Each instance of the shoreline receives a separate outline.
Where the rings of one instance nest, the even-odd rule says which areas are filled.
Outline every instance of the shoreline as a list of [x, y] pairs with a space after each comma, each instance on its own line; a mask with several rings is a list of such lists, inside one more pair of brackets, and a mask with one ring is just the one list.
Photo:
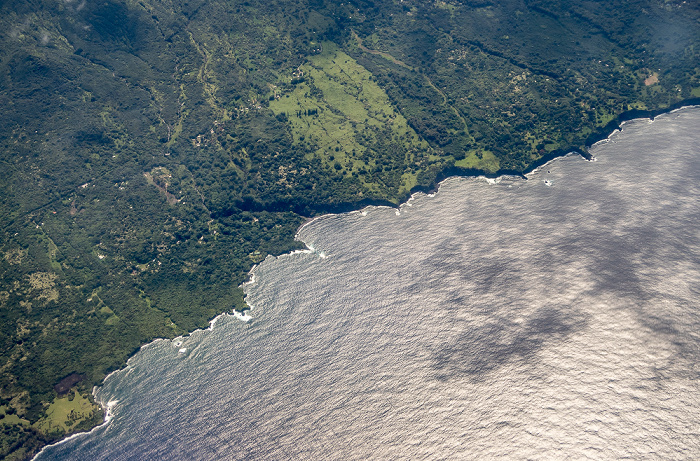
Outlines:
[[[687, 109], [700, 108], [700, 98], [691, 98], [671, 105], [665, 109], [643, 111], [636, 109], [624, 112], [597, 131], [588, 136], [582, 153], [580, 148], [557, 149], [542, 157], [528, 166], [528, 168], [521, 172], [510, 170], [499, 170], [494, 173], [490, 173], [480, 170], [455, 167], [449, 167], [440, 172], [429, 186], [416, 186], [399, 198], [398, 204], [385, 200], [368, 199], [357, 202], [341, 203], [334, 206], [329, 206], [328, 210], [309, 217], [304, 217], [304, 222], [296, 229], [294, 237], [296, 240], [302, 228], [325, 216], [360, 211], [368, 206], [387, 207], [398, 209], [412, 199], [415, 194], [422, 193], [429, 195], [438, 192], [441, 183], [452, 177], [484, 177], [488, 179], [494, 179], [505, 176], [516, 176], [528, 181], [527, 175], [553, 160], [575, 153], [590, 161], [594, 159], [587, 149], [600, 142], [608, 139], [617, 132], [622, 130], [622, 126], [627, 122], [638, 119], [648, 119], [652, 121], [659, 116]], [[103, 378], [100, 384], [93, 387], [92, 394], [96, 404], [102, 406], [104, 418], [101, 423], [85, 431], [72, 433], [57, 441], [43, 446], [31, 459], [33, 461], [49, 447], [60, 445], [76, 437], [90, 433], [108, 424], [113, 416], [111, 409], [119, 401], [111, 401], [104, 404], [95, 398], [97, 389], [103, 386], [106, 380], [114, 374], [126, 369], [130, 360], [143, 349], [159, 341], [173, 341], [181, 337], [187, 337], [198, 331], [211, 331], [221, 317], [230, 316], [238, 318], [242, 321], [248, 321], [238, 317], [236, 313], [243, 314], [253, 308], [246, 303], [245, 308], [239, 311], [234, 308], [229, 312], [222, 312], [210, 319], [208, 328], [201, 328], [173, 338], [157, 338], [136, 348], [127, 358], [121, 367], [110, 372]], [[248, 279], [240, 286], [255, 283], [254, 271], [258, 264], [253, 264], [248, 272]], [[315, 251], [305, 244], [306, 249], [293, 251]], [[277, 257], [282, 255], [271, 255]]]
[[414, 194], [420, 192], [428, 194], [435, 193], [440, 183], [450, 177], [482, 177], [493, 179], [504, 176], [516, 176], [526, 180], [528, 174], [552, 160], [574, 153], [580, 155], [587, 160], [593, 160], [587, 150], [598, 142], [607, 139], [626, 122], [637, 119], [653, 119], [658, 116], [674, 112], [681, 109], [700, 106], [700, 97], [682, 100], [664, 109], [648, 110], [633, 109], [623, 112], [604, 126], [592, 133], [586, 138], [584, 146], [570, 146], [552, 151], [528, 165], [528, 167], [521, 171], [506, 169], [500, 169], [495, 172], [488, 172], [483, 170], [450, 166], [440, 171], [428, 186], [416, 186], [400, 196], [397, 203], [381, 199], [365, 199], [353, 202], [344, 202], [333, 205], [319, 206], [313, 216], [305, 217], [305, 221], [299, 227], [296, 232], [313, 220], [325, 214], [339, 214], [359, 210], [368, 206], [385, 206], [397, 209]]

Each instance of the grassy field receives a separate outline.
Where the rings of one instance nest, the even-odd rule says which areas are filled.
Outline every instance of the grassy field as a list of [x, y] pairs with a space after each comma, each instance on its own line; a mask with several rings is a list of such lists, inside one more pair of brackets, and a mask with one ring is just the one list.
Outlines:
[[[0, 459], [30, 459], [44, 444], [102, 421], [98, 406], [87, 407], [90, 389], [147, 342], [204, 327], [218, 313], [247, 307], [241, 287], [253, 263], [302, 247], [293, 237], [303, 221], [320, 213], [346, 211], [369, 203], [398, 204], [413, 188], [429, 189], [457, 167], [477, 173], [524, 172], [545, 158], [585, 147], [608, 135], [618, 117], [651, 115], [700, 97], [700, 8], [696, 2], [637, 0], [630, 2], [400, 2], [150, 1], [103, 0], [96, 2], [33, 0], [29, 2], [0, 2], [3, 35], [0, 50], [0, 164], [0, 312]], [[55, 387], [74, 373], [85, 377], [70, 390]]]
[[499, 168], [499, 162], [497, 157], [492, 152], [487, 150], [479, 151], [474, 150], [468, 152], [467, 156], [463, 159], [455, 162], [455, 166], [466, 168], [477, 169], [489, 172], [496, 172]]
[[[415, 163], [415, 152], [428, 150], [428, 144], [421, 140], [402, 115], [395, 110], [386, 94], [376, 83], [369, 72], [331, 42], [323, 42], [321, 53], [312, 57], [309, 63], [301, 66], [290, 80], [295, 82], [289, 91], [277, 93], [270, 106], [275, 114], [285, 114], [292, 126], [295, 144], [304, 146], [308, 151], [307, 157], [316, 156], [346, 176], [357, 175], [368, 188], [375, 189], [382, 187], [377, 178], [369, 174], [386, 160], [401, 164], [403, 168], [399, 193], [409, 191], [416, 183], [417, 172], [406, 168]], [[377, 151], [375, 147], [378, 143], [389, 140], [402, 145], [406, 151], [406, 155], [399, 159], [394, 158], [396, 153]]]
[[93, 419], [96, 413], [100, 411], [99, 407], [91, 403], [88, 396], [75, 391], [71, 391], [68, 396], [55, 398], [46, 411], [45, 416], [34, 424], [35, 428], [46, 434], [56, 433], [63, 434], [67, 434], [72, 432], [84, 421], [89, 421]]
[[0, 425], [18, 425], [29, 426], [31, 423], [27, 420], [19, 417], [16, 413], [10, 414], [7, 413], [10, 407], [6, 405], [0, 405]]

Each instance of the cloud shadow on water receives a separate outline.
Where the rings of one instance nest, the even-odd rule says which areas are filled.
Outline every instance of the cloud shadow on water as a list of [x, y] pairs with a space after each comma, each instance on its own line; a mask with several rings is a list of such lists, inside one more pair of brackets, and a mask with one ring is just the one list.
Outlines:
[[473, 381], [480, 381], [488, 374], [504, 366], [518, 362], [532, 362], [543, 348], [556, 342], [565, 341], [571, 334], [586, 327], [587, 323], [585, 316], [574, 310], [545, 307], [539, 309], [525, 321], [519, 323], [501, 318], [463, 332], [452, 342], [441, 347], [434, 355], [432, 367], [438, 380], [442, 381], [465, 377]]

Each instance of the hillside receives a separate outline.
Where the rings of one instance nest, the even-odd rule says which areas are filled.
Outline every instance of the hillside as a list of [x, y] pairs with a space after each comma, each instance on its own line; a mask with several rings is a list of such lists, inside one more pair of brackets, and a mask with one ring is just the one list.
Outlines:
[[146, 342], [159, 337], [174, 337], [205, 326], [217, 313], [246, 308], [240, 286], [254, 263], [300, 247], [293, 234], [306, 218], [330, 211], [343, 211], [374, 203], [397, 204], [413, 191], [430, 189], [447, 174], [524, 172], [548, 158], [584, 148], [609, 133], [620, 118], [655, 113], [700, 99], [700, 6], [692, 2], [653, 0], [559, 2], [552, 0], [375, 1], [143, 0], [7, 0], [0, 2], [0, 94], [0, 217], [0, 456], [25, 460], [47, 443], [102, 421], [102, 410], [90, 402], [90, 390]]

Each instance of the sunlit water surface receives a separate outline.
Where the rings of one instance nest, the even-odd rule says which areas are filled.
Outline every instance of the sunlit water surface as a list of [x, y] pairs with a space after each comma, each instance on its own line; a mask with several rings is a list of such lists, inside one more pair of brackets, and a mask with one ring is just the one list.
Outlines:
[[649, 120], [635, 120], [591, 151], [598, 160], [590, 163], [575, 155], [559, 159], [522, 179], [504, 178], [496, 182], [473, 178], [447, 179], [434, 196], [418, 195], [398, 210], [381, 208], [324, 217], [303, 228], [299, 236], [313, 251], [268, 259], [254, 270], [254, 282], [245, 287], [253, 309], [249, 322], [224, 315], [210, 331], [198, 331], [180, 341], [155, 341], [130, 360], [127, 368], [110, 376], [96, 395], [102, 403], [112, 402], [110, 423], [44, 451], [38, 459], [112, 460], [133, 459], [357, 459], [699, 459], [700, 447], [700, 110], [694, 107]]

